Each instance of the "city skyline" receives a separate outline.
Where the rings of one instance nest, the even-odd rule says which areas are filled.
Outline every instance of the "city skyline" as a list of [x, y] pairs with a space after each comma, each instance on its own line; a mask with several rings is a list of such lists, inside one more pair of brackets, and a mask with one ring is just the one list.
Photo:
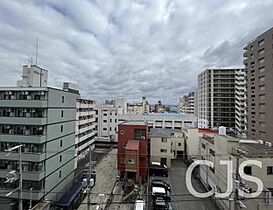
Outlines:
[[123, 1], [119, 3], [113, 1], [109, 2], [84, 1], [75, 3], [71, 1], [48, 1], [1, 1], [0, 6], [0, 25], [2, 29], [0, 35], [0, 60], [2, 76], [0, 82], [4, 86], [13, 86], [21, 71], [21, 67], [31, 57], [35, 60], [35, 50], [37, 37], [39, 41], [38, 65], [49, 71], [49, 85], [61, 87], [63, 81], [70, 81], [79, 85], [83, 96], [100, 100], [111, 98], [116, 95], [123, 96], [129, 100], [136, 100], [146, 95], [152, 103], [161, 100], [166, 104], [176, 104], [180, 96], [196, 89], [197, 85], [197, 75], [206, 68], [237, 67], [243, 67], [243, 47], [258, 35], [270, 28], [273, 23], [271, 15], [272, 1], [257, 2], [253, 1], [234, 1], [224, 2], [208, 1], [204, 2], [180, 1]]

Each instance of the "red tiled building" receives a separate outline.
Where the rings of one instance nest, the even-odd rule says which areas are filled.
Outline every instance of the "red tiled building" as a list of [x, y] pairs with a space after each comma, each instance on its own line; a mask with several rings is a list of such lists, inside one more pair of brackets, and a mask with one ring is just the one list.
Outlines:
[[148, 167], [148, 126], [146, 123], [138, 122], [126, 122], [118, 125], [118, 169], [120, 173], [120, 176], [126, 179], [132, 179], [136, 181], [146, 181], [148, 173], [147, 171]]

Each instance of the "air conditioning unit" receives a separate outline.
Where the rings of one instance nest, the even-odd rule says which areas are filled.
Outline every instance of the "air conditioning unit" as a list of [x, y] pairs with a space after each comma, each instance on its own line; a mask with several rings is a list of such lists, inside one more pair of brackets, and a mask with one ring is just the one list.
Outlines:
[[5, 111], [10, 112], [12, 111], [11, 108], [9, 108]]
[[35, 109], [31, 109], [31, 112], [34, 113], [37, 111]]
[[40, 130], [43, 130], [43, 128], [44, 127], [40, 126], [39, 125], [38, 130], [42, 131]]
[[23, 95], [28, 95], [30, 93], [27, 91], [23, 91]]
[[45, 92], [43, 91], [42, 90], [40, 94], [42, 95], [45, 95]]
[[12, 91], [7, 91], [6, 94], [8, 95], [12, 95]]
[[26, 112], [27, 112], [27, 109], [24, 109], [21, 111]]

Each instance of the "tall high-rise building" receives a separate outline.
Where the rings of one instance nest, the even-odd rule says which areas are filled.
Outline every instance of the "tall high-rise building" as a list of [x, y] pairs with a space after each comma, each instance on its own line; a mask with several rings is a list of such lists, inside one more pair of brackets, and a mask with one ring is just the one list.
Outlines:
[[272, 121], [273, 111], [273, 68], [273, 57], [272, 59], [273, 51], [273, 28], [272, 28], [258, 36], [257, 38], [249, 43], [244, 48], [244, 55], [245, 59], [244, 62], [247, 73], [247, 93], [248, 101], [247, 99], [248, 115], [248, 138], [261, 139], [261, 140], [273, 142], [273, 125]]
[[247, 109], [246, 102], [247, 98], [246, 93], [246, 73], [245, 69], [240, 69], [236, 71], [235, 72], [235, 131], [237, 136], [240, 137], [246, 137], [246, 133], [247, 129], [246, 127], [247, 121], [246, 123], [247, 112], [246, 107]]
[[217, 128], [221, 126], [224, 126], [228, 128], [235, 129], [235, 82], [236, 72], [242, 71], [242, 69], [233, 69], [207, 69], [198, 75], [198, 127], [203, 128]]

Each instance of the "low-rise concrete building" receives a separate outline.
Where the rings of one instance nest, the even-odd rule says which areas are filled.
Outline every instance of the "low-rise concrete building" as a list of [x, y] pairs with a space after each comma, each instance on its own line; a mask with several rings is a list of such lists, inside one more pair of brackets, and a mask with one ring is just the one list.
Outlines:
[[154, 129], [150, 129], [149, 135], [150, 147], [150, 161], [155, 162], [159, 162], [166, 165], [167, 167], [171, 167], [171, 160], [174, 159], [179, 158], [183, 159], [184, 157], [184, 140], [182, 137], [182, 131], [180, 130], [171, 129], [153, 128]]
[[[227, 171], [227, 165], [220, 165], [220, 160], [231, 160], [233, 164], [232, 178], [234, 182], [232, 186], [236, 186], [236, 182], [240, 183], [240, 189], [241, 189], [249, 193], [257, 191], [257, 187], [256, 183], [245, 180], [241, 178], [237, 181], [235, 181], [236, 177], [237, 157], [240, 164], [246, 160], [259, 160], [262, 164], [262, 168], [252, 165], [248, 165], [244, 167], [244, 172], [245, 174], [259, 178], [263, 183], [263, 190], [258, 197], [250, 199], [241, 199], [240, 204], [242, 206], [246, 206], [245, 208], [249, 210], [268, 210], [273, 208], [272, 201], [273, 184], [272, 180], [273, 170], [273, 165], [272, 161], [273, 153], [273, 149], [272, 145], [265, 145], [262, 141], [240, 140], [240, 139], [224, 135], [218, 135], [212, 136], [203, 135], [200, 139], [200, 160], [208, 160], [214, 163], [214, 169], [206, 166], [200, 166], [200, 179], [204, 185], [209, 189], [213, 189], [218, 192], [221, 193], [225, 192], [227, 188], [227, 175], [231, 173]], [[234, 200], [236, 200], [235, 191], [235, 187], [230, 195], [230, 196], [224, 199], [215, 199], [216, 202], [221, 209], [234, 209]]]

